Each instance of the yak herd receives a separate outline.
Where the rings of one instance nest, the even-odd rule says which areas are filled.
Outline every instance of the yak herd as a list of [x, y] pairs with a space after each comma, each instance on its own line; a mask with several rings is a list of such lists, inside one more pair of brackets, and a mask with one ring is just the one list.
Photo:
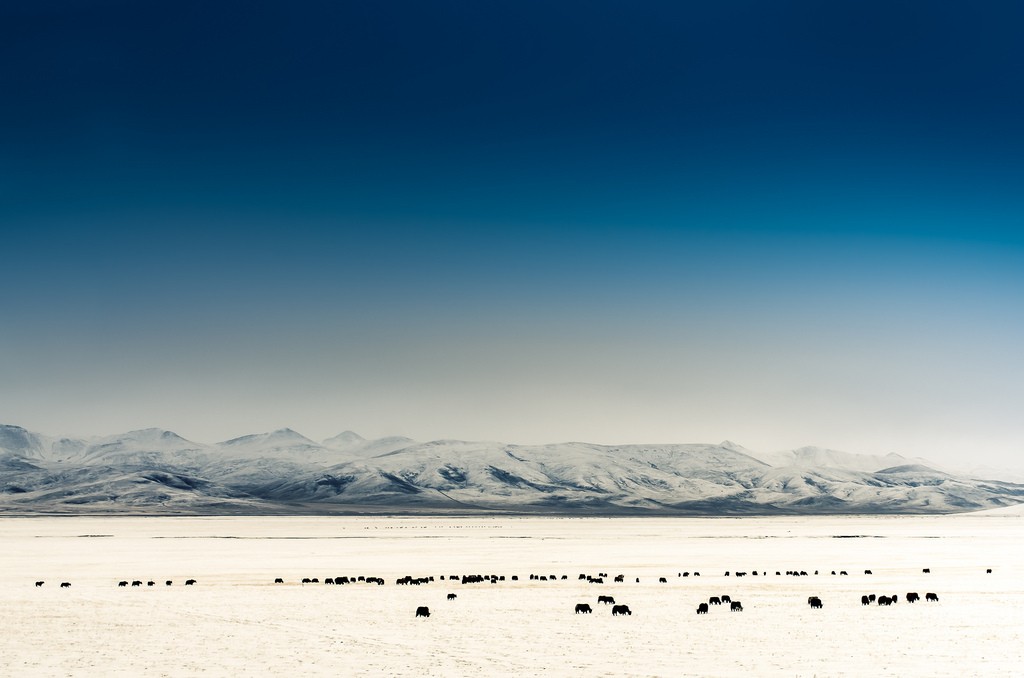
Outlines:
[[[727, 604], [732, 612], [743, 611], [742, 604], [728, 595], [711, 596], [707, 602], [701, 602], [696, 609], [698, 615], [709, 613], [710, 608]], [[370, 584], [385, 585], [384, 578], [360, 575], [328, 577], [322, 583], [329, 585], [344, 585], [362, 582]], [[447, 581], [468, 584], [487, 583], [494, 584], [507, 580], [504, 575], [475, 575], [449, 575]], [[867, 606], [874, 603], [880, 606], [891, 606], [899, 601], [899, 595], [882, 595], [868, 594], [861, 596], [861, 606]], [[633, 615], [628, 605], [618, 604], [612, 596], [598, 595], [597, 604], [612, 605], [612, 616], [622, 616]], [[396, 585], [410, 585], [417, 586], [434, 582], [434, 576], [418, 577], [407, 575], [394, 581]], [[563, 581], [568, 579], [567, 575], [543, 575], [529, 574], [530, 581]], [[600, 573], [596, 576], [581, 573], [577, 579], [594, 584], [603, 584], [608, 574]], [[575, 614], [593, 614], [593, 608], [587, 603], [577, 603], [575, 607]], [[813, 609], [823, 609], [824, 605], [819, 596], [809, 596], [807, 603]], [[117, 587], [142, 587], [142, 580], [123, 580], [118, 582]], [[429, 618], [430, 612], [428, 606], [418, 606], [414, 616]], [[914, 603], [922, 600], [917, 592], [909, 592], [904, 596], [907, 603]], [[789, 576], [809, 576], [806, 570], [788, 570], [784, 573]], [[939, 602], [938, 594], [929, 591], [925, 596], [925, 602]], [[315, 577], [301, 578], [301, 584], [320, 584], [319, 579]], [[724, 576], [744, 577], [748, 573], [737, 571], [725, 571]], [[614, 576], [614, 583], [624, 583], [626, 577], [621, 574]], [[456, 593], [447, 593], [447, 601], [457, 600]], [[191, 586], [198, 582], [194, 579], [187, 579], [184, 585]], [[678, 577], [690, 577], [691, 572], [678, 572]], [[274, 579], [274, 584], [285, 584], [284, 579], [280, 577]], [[59, 588], [71, 588], [70, 582], [62, 582]], [[44, 587], [45, 581], [35, 581], [35, 587]], [[165, 580], [165, 586], [173, 586], [173, 580]], [[661, 576], [658, 583], [667, 583], [667, 578]], [[148, 580], [146, 586], [155, 586], [155, 581]], [[872, 570], [866, 569], [863, 574], [871, 576]], [[508, 579], [518, 582], [518, 576], [514, 575]], [[930, 568], [923, 568], [922, 573], [929, 574]], [[840, 570], [838, 576], [847, 575], [846, 571]], [[753, 570], [750, 575], [757, 576], [759, 571]], [[446, 577], [442, 574], [438, 580], [445, 581]], [[775, 571], [776, 576], [781, 576], [782, 571]], [[692, 576], [700, 576], [700, 572], [694, 572]], [[986, 573], [991, 574], [993, 569], [989, 568]], [[833, 569], [831, 575], [838, 575]]]

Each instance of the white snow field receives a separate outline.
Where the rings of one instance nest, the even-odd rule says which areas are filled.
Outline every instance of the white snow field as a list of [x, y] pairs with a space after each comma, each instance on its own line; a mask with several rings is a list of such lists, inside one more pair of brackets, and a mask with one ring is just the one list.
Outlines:
[[[0, 520], [0, 675], [7, 676], [666, 676], [1024, 676], [1024, 519], [1017, 510], [945, 516], [677, 519], [673, 518], [195, 517], [5, 517]], [[382, 576], [387, 584], [300, 585], [302, 577]], [[696, 615], [697, 605], [723, 593], [742, 602], [742, 613], [713, 605], [707, 615]], [[452, 574], [504, 575], [506, 581], [464, 584], [447, 580]], [[899, 603], [888, 607], [860, 605], [861, 594], [899, 595]], [[614, 616], [599, 594], [631, 607], [632, 616]], [[424, 585], [395, 585], [405, 575], [436, 578]], [[578, 580], [579, 574], [608, 574], [603, 585]], [[576, 603], [591, 605], [593, 614], [574, 614]], [[430, 618], [415, 618], [417, 606], [430, 606]], [[824, 609], [810, 609], [807, 598], [820, 596]], [[143, 586], [118, 588], [118, 581], [138, 579]], [[922, 602], [907, 604], [907, 592], [919, 592]], [[554, 581], [530, 580], [530, 574], [560, 577]], [[808, 571], [808, 577], [785, 576], [792, 569]], [[928, 592], [938, 593], [939, 602], [923, 602]]]

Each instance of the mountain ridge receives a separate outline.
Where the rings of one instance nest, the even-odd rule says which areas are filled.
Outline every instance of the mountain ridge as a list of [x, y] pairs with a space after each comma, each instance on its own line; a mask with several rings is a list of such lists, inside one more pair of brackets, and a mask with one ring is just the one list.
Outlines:
[[925, 460], [895, 455], [861, 455], [811, 446], [763, 455], [726, 440], [721, 443], [602, 445], [582, 442], [524, 445], [482, 441], [441, 440], [418, 442], [402, 436], [368, 440], [349, 430], [319, 443], [289, 428], [238, 437], [211, 445], [190, 441], [169, 430], [153, 428], [89, 439], [48, 437], [17, 426], [0, 425], [0, 512], [170, 512], [328, 513], [345, 511], [514, 512], [602, 515], [621, 513], [648, 515], [749, 515], [837, 513], [947, 513], [992, 509], [1024, 502], [1024, 484], [975, 478], [936, 468]]

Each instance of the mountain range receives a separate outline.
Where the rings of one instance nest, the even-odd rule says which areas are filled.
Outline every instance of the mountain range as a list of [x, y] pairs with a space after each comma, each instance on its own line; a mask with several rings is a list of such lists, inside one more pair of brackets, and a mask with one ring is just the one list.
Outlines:
[[339, 513], [541, 513], [583, 515], [710, 515], [954, 513], [1024, 503], [1024, 484], [942, 470], [922, 459], [908, 459], [899, 455], [869, 456], [812, 447], [761, 455], [727, 441], [720, 444], [606, 445], [583, 443], [527, 445], [449, 440], [418, 442], [402, 436], [368, 440], [349, 430], [319, 443], [289, 429], [245, 436], [211, 445], [193, 442], [164, 429], [145, 429], [96, 439], [54, 438], [9, 425], [0, 425], [0, 513], [300, 514]]

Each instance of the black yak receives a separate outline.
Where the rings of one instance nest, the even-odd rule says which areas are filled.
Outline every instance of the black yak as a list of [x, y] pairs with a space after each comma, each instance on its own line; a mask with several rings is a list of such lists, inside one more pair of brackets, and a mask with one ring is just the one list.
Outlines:
[[421, 606], [416, 609], [415, 617], [430, 617], [430, 612], [428, 606]]
[[584, 614], [588, 614], [592, 613], [592, 609], [589, 604], [583, 603], [578, 603], [575, 607], [575, 614], [583, 613]]
[[731, 601], [730, 606], [730, 610], [733, 611], [742, 611], [743, 609], [741, 604], [740, 601]]
[[697, 610], [697, 614], [707, 614], [709, 609], [709, 608], [707, 603], [699, 603]]
[[612, 609], [612, 616], [627, 615], [631, 615], [631, 611], [627, 605], [614, 605]]

